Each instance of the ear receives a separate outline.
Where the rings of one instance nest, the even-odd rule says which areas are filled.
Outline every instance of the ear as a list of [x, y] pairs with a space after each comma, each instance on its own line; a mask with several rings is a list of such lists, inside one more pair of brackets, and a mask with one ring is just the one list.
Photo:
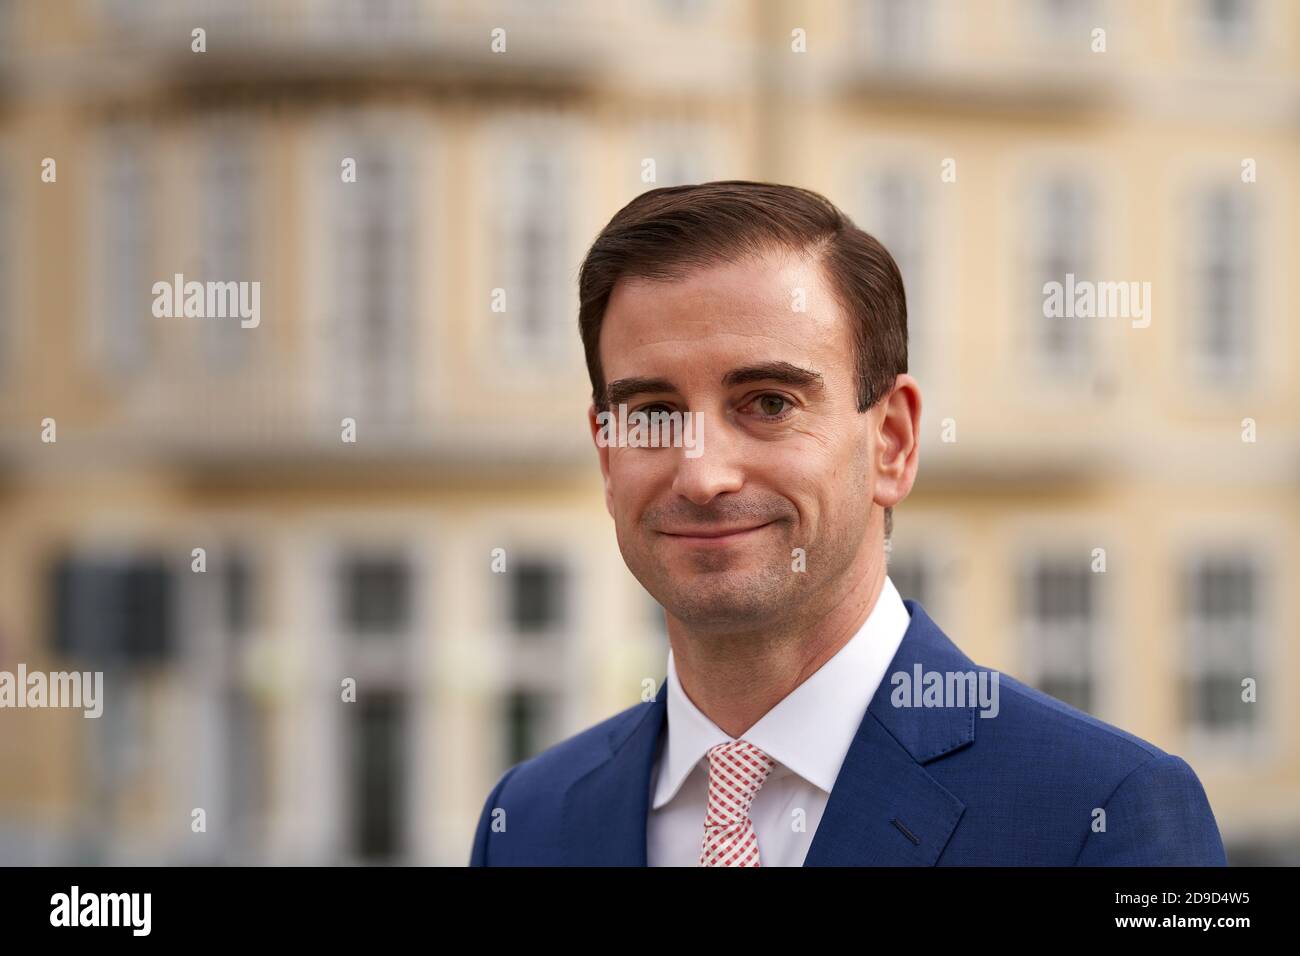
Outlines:
[[919, 432], [922, 400], [918, 382], [911, 376], [903, 372], [897, 376], [892, 390], [878, 405], [879, 422], [876, 429], [874, 453], [875, 462], [874, 502], [882, 508], [895, 506], [904, 500], [912, 489], [919, 465]]
[[608, 513], [613, 517], [612, 492], [610, 479], [609, 464], [608, 430], [598, 417], [598, 411], [593, 403], [588, 409], [588, 420], [593, 442], [596, 446], [600, 468], [603, 476], [605, 501]]

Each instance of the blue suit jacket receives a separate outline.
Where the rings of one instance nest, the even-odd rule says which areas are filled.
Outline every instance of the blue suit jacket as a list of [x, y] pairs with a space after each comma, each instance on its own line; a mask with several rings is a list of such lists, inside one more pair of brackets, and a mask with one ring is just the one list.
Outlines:
[[[913, 865], [1227, 865], [1221, 837], [1202, 786], [1187, 762], [1002, 674], [999, 678], [999, 711], [996, 717], [980, 717], [977, 703], [967, 707], [894, 707], [892, 675], [901, 671], [979, 671], [914, 601], [906, 602], [912, 620], [847, 753], [806, 856], [804, 866]], [[553, 865], [646, 866], [650, 784], [660, 736], [666, 725], [666, 681], [652, 701], [638, 704], [508, 770], [492, 790], [480, 815], [470, 866]], [[1093, 824], [1104, 809], [1104, 831]]]

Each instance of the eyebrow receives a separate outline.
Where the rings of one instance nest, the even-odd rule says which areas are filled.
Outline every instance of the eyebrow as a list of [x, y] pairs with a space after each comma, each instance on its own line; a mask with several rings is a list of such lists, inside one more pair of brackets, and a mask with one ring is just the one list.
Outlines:
[[[782, 361], [773, 361], [740, 367], [727, 372], [721, 379], [722, 386], [728, 388], [747, 383], [771, 381], [806, 390], [819, 394], [825, 391], [824, 379], [820, 373]], [[670, 380], [660, 377], [629, 377], [610, 382], [605, 391], [606, 407], [618, 405], [639, 394], [677, 391], [676, 387]]]

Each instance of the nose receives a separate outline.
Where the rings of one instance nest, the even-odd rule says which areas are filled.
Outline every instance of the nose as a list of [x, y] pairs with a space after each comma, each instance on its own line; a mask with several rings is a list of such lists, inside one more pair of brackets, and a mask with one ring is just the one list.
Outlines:
[[742, 466], [739, 457], [739, 450], [726, 430], [714, 427], [700, 454], [692, 458], [686, 454], [687, 449], [675, 449], [676, 471], [672, 487], [676, 493], [698, 505], [707, 505], [717, 494], [739, 491], [744, 483]]

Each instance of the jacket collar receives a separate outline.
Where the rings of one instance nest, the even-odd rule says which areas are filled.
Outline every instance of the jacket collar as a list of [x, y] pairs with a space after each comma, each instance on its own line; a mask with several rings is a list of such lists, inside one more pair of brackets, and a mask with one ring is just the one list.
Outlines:
[[[777, 763], [773, 779], [793, 774], [829, 795], [876, 688], [880, 685], [910, 623], [910, 615], [889, 575], [885, 575], [878, 598], [860, 627], [831, 657], [746, 729], [742, 737]], [[667, 725], [651, 807], [665, 806], [702, 762], [711, 747], [733, 739], [696, 706], [682, 689], [671, 649], [668, 654]]]
[[[904, 600], [912, 620], [850, 746], [805, 859], [805, 866], [934, 865], [966, 807], [925, 770], [925, 764], [974, 743], [976, 707], [895, 707], [891, 702], [894, 673], [924, 671], [971, 671], [977, 669], [913, 600]], [[563, 845], [568, 866], [647, 866], [647, 825], [654, 765], [666, 719], [667, 681], [645, 709], [609, 733], [607, 751], [566, 793], [562, 823]]]

